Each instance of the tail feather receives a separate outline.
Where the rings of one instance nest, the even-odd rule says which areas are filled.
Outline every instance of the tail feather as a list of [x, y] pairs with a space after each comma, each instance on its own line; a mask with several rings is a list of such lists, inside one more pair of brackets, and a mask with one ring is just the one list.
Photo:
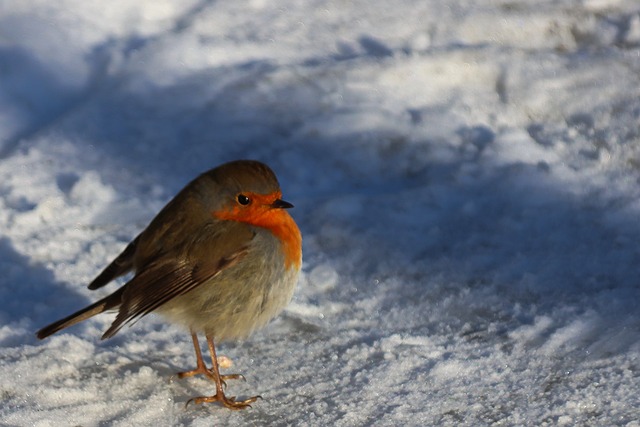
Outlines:
[[43, 339], [61, 330], [78, 323], [103, 312], [118, 307], [121, 303], [121, 297], [124, 286], [122, 288], [100, 300], [68, 316], [40, 329], [36, 334], [37, 338]]

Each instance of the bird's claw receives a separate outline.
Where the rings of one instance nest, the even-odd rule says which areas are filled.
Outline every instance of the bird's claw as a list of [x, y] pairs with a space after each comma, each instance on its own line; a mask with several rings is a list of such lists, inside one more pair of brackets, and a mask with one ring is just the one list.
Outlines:
[[218, 392], [216, 395], [210, 396], [202, 396], [189, 399], [185, 405], [185, 409], [192, 402], [197, 405], [204, 403], [219, 402], [225, 407], [234, 410], [240, 410], [253, 407], [250, 405], [259, 399], [262, 399], [262, 397], [258, 395], [241, 401], [236, 401], [236, 396], [232, 396], [228, 397], [222, 393]]

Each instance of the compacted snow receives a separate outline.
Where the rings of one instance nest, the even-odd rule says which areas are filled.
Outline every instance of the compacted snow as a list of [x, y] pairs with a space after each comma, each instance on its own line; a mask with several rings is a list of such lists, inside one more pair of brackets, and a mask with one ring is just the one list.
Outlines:
[[[8, 426], [279, 425], [640, 426], [640, 6], [635, 0], [487, 1], [452, 0], [171, 1], [2, 0], [0, 10], [0, 424]], [[275, 321], [243, 342], [222, 343], [219, 349], [247, 379], [228, 383], [229, 395], [264, 397], [249, 410], [234, 413], [215, 404], [184, 407], [190, 397], [214, 392], [205, 378], [171, 379], [173, 373], [196, 366], [189, 334], [150, 315], [108, 341], [99, 341], [114, 315], [104, 314], [40, 342], [34, 331], [116, 289], [121, 282], [92, 293], [85, 286], [184, 184], [203, 171], [238, 157], [263, 160], [275, 170], [304, 236], [304, 269], [292, 304]]]

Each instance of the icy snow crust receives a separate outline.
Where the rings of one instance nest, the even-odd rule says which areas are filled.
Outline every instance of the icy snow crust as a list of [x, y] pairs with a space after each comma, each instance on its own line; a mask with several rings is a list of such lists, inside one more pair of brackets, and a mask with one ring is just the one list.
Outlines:
[[[0, 424], [11, 426], [247, 425], [640, 426], [640, 28], [640, 6], [633, 0], [497, 1], [285, 1], [241, 0], [224, 2], [151, 0], [133, 2], [4, 0], [0, 8]], [[206, 379], [169, 380], [174, 372], [195, 366], [189, 334], [150, 315], [108, 341], [98, 339], [114, 317], [104, 314], [39, 343], [34, 331], [116, 288], [90, 292], [85, 286], [181, 187], [200, 172], [237, 157], [266, 161], [276, 172], [305, 238], [303, 274], [292, 304], [276, 321], [244, 342], [221, 344], [220, 352], [235, 361], [230, 371], [245, 373], [247, 382], [229, 382], [230, 395], [265, 397], [246, 412], [232, 412], [214, 404], [183, 409], [188, 398], [213, 392]]]

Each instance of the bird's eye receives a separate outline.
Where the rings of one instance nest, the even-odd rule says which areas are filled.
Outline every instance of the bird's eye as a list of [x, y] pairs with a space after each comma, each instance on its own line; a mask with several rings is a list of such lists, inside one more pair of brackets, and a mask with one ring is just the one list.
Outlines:
[[251, 201], [250, 198], [243, 194], [239, 194], [237, 197], [237, 199], [238, 203], [244, 206], [248, 205], [250, 202]]

